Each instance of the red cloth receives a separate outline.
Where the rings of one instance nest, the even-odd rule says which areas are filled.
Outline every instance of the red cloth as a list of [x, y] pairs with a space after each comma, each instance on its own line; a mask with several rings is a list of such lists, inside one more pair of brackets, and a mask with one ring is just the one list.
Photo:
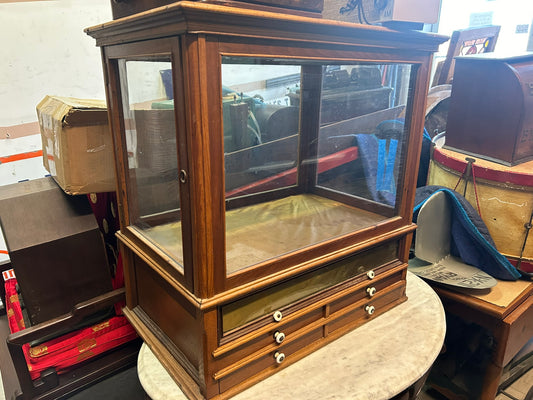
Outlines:
[[87, 328], [76, 331], [51, 340], [37, 346], [31, 347], [25, 345], [24, 352], [30, 373], [31, 378], [35, 379], [39, 377], [41, 372], [51, 367], [55, 369], [58, 374], [68, 371], [73, 366], [87, 360], [110, 349], [114, 348], [121, 344], [129, 342], [137, 337], [136, 332], [124, 316], [113, 317], [105, 321]]
[[21, 308], [18, 294], [16, 290], [17, 281], [16, 278], [12, 278], [5, 281], [5, 292], [6, 298], [4, 302], [9, 324], [10, 332], [13, 333], [17, 332], [23, 329], [25, 329], [25, 325]]
[[[115, 316], [100, 323], [68, 333], [37, 346], [31, 347], [28, 343], [22, 346], [23, 351], [31, 378], [35, 379], [39, 378], [41, 372], [51, 367], [55, 369], [58, 374], [64, 373], [74, 366], [95, 356], [136, 338], [137, 334], [124, 316]], [[11, 333], [15, 333], [25, 328], [22, 312], [16, 288], [17, 281], [15, 277], [5, 281], [6, 298], [5, 305]]]

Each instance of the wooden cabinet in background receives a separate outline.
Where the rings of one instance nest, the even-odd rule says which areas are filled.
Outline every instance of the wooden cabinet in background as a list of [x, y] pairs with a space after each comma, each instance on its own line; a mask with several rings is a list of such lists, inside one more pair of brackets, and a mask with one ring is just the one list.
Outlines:
[[[404, 301], [407, 258], [414, 226], [411, 221], [431, 56], [445, 38], [419, 32], [396, 32], [384, 28], [196, 2], [181, 2], [87, 29], [102, 51], [117, 166], [121, 248], [126, 272], [127, 317], [189, 398], [227, 398]], [[360, 107], [353, 100], [369, 95], [369, 85], [381, 96], [367, 112], [336, 112], [331, 107]]]
[[513, 166], [533, 159], [533, 86], [533, 53], [507, 57], [490, 53], [472, 55], [457, 57], [455, 61], [455, 69], [449, 107], [446, 134], [446, 148], [468, 154], [504, 165]]

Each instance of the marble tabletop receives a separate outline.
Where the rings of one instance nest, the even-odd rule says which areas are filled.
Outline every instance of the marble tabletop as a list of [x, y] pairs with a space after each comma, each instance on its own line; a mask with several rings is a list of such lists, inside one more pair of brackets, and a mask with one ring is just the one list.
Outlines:
[[[233, 397], [232, 400], [268, 400], [275, 399], [330, 400], [334, 399], [367, 400], [389, 399], [412, 385], [427, 372], [440, 352], [445, 336], [445, 314], [441, 303], [435, 292], [423, 281], [408, 271], [407, 278], [407, 292], [408, 300], [320, 349]], [[152, 400], [187, 400], [185, 396], [156, 358], [147, 345], [143, 344], [138, 359], [138, 373], [141, 384]]]

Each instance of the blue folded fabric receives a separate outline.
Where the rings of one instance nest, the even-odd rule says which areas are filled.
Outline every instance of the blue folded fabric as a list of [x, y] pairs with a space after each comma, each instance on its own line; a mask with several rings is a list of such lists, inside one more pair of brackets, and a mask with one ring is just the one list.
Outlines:
[[453, 206], [451, 226], [451, 254], [462, 259], [466, 263], [474, 266], [494, 277], [503, 280], [516, 280], [521, 277], [521, 273], [497, 250], [488, 229], [476, 210], [472, 206], [462, 195], [446, 187], [433, 185], [419, 187], [416, 191], [413, 221], [416, 222], [420, 208], [430, 196], [439, 191], [445, 192]]
[[398, 140], [394, 139], [379, 139], [373, 134], [356, 134], [357, 145], [359, 149], [359, 157], [362, 163], [366, 181], [368, 188], [373, 200], [382, 202], [394, 206], [396, 199], [395, 168]]

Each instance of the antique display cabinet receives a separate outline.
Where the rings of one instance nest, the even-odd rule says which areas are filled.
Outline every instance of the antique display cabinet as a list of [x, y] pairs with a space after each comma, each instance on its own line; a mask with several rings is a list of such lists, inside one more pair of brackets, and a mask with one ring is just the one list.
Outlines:
[[227, 398], [406, 300], [405, 282], [408, 253], [414, 227], [411, 220], [431, 57], [444, 37], [418, 32], [395, 32], [384, 28], [200, 2], [179, 2], [86, 29], [101, 48], [115, 149], [121, 229], [118, 234], [126, 275], [127, 301], [126, 316], [189, 398]]

